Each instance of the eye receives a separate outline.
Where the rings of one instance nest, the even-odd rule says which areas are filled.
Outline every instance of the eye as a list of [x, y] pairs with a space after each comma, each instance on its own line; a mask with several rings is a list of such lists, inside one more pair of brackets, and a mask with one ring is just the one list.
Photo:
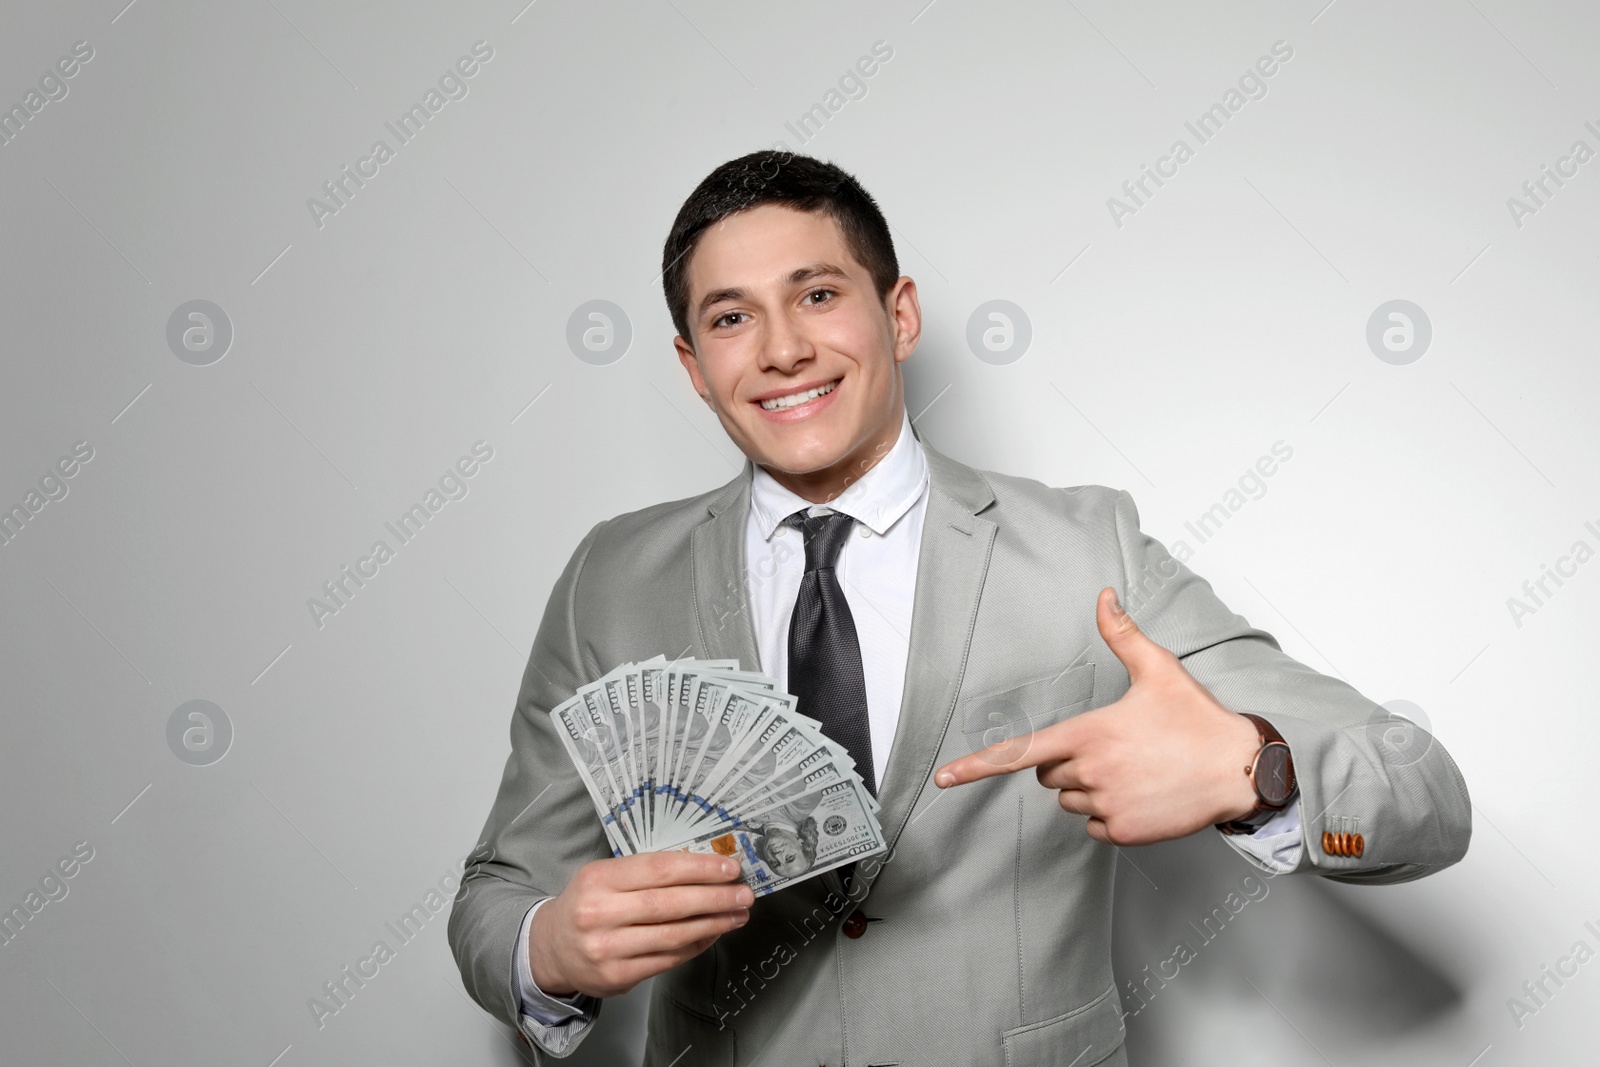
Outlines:
[[[809, 302], [812, 297], [821, 296], [825, 296], [830, 297], [837, 294], [834, 290], [827, 288], [820, 288], [808, 292], [803, 299]], [[818, 306], [825, 301], [810, 303], [810, 306]]]
[[726, 321], [734, 317], [745, 315], [741, 312], [729, 312], [714, 319], [711, 324], [712, 328], [719, 328], [725, 325], [737, 325]]

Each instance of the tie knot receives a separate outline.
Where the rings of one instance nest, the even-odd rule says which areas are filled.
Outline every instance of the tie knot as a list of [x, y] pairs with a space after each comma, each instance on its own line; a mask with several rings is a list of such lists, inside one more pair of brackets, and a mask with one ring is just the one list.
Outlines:
[[852, 531], [855, 519], [841, 512], [832, 512], [811, 516], [805, 511], [797, 511], [784, 519], [782, 524], [803, 531], [807, 572], [834, 567], [840, 552]]

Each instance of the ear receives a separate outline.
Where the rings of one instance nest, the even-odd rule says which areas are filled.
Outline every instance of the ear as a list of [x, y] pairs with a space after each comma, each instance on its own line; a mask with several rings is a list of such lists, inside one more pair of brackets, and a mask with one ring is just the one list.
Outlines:
[[701, 372], [697, 356], [689, 342], [680, 335], [674, 337], [674, 345], [681, 363], [688, 375], [695, 390], [707, 404], [711, 407], [710, 391]]
[[886, 296], [886, 309], [895, 333], [894, 357], [897, 363], [905, 361], [915, 349], [920, 337], [922, 321], [916, 285], [913, 279], [908, 276], [902, 276]]

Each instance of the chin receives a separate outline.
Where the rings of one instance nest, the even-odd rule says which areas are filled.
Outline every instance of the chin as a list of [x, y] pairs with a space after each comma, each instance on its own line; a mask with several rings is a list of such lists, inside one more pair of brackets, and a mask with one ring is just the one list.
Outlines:
[[804, 474], [825, 469], [839, 462], [848, 450], [843, 444], [816, 439], [816, 435], [773, 433], [771, 427], [759, 426], [745, 436], [750, 447], [743, 450], [757, 463], [792, 474]]
[[757, 462], [790, 474], [803, 475], [829, 469], [843, 460], [847, 450], [840, 447], [819, 446], [777, 447], [765, 450], [765, 457]]

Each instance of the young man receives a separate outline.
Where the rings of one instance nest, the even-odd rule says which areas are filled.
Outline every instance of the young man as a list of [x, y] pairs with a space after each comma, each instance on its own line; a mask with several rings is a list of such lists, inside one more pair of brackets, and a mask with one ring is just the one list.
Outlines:
[[[900, 364], [914, 352], [922, 326], [915, 282], [900, 276], [888, 228], [873, 199], [840, 168], [801, 156], [761, 151], [718, 167], [684, 203], [664, 247], [664, 284], [679, 358], [696, 390], [749, 461], [740, 476], [708, 494], [609, 519], [586, 535], [554, 588], [532, 650], [511, 727], [512, 753], [482, 837], [494, 858], [468, 871], [448, 931], [468, 992], [490, 1013], [519, 1029], [540, 1059], [567, 1054], [594, 1024], [602, 1001], [654, 976], [646, 1064], [906, 1064], [975, 1067], [1126, 1062], [1109, 943], [1115, 846], [1157, 842], [1217, 826], [1251, 864], [1367, 884], [1411, 880], [1460, 860], [1471, 832], [1465, 783], [1442, 746], [1418, 730], [1399, 757], [1371, 724], [1383, 711], [1350, 687], [1291, 660], [1146, 534], [1128, 493], [1100, 487], [1059, 488], [963, 466], [920, 441], [906, 416]], [[847, 883], [831, 872], [754, 903], [730, 859], [681, 853], [614, 857], [547, 712], [616, 664], [657, 654], [731, 658], [822, 697], [829, 725], [878, 797], [888, 854], [857, 865]]]

